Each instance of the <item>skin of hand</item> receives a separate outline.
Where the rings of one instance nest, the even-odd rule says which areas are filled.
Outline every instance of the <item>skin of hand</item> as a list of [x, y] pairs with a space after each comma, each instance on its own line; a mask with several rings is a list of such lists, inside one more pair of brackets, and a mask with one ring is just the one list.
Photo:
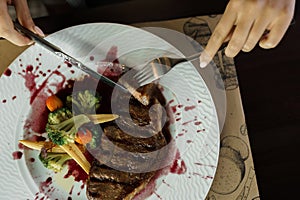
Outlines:
[[6, 39], [16, 45], [21, 46], [29, 45], [33, 43], [33, 41], [28, 38], [24, 36], [14, 29], [14, 26], [11, 18], [8, 12], [8, 5], [14, 5], [14, 6], [16, 10], [17, 17], [21, 25], [22, 25], [37, 34], [43, 37], [45, 36], [41, 29], [35, 25], [31, 16], [29, 8], [26, 0], [0, 0], [0, 37], [2, 37]]
[[230, 0], [208, 43], [200, 57], [200, 65], [203, 69], [210, 62], [223, 43], [229, 41], [225, 51], [226, 56], [231, 57], [235, 57], [240, 51], [249, 52], [259, 43], [259, 46], [265, 49], [273, 48], [277, 46], [286, 32], [293, 18], [295, 7], [295, 0]]

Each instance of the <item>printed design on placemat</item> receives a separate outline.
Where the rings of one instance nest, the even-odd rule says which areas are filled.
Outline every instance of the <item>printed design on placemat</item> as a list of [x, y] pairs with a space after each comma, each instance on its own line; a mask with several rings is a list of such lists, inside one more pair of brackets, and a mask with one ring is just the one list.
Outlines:
[[250, 189], [252, 184], [252, 182], [255, 176], [255, 172], [253, 167], [250, 167], [248, 174], [246, 178], [246, 181], [243, 187], [243, 188], [240, 193], [236, 199], [237, 200], [246, 200], [248, 198]]
[[209, 196], [205, 199], [208, 200], [216, 200], [216, 197], [213, 195]]
[[245, 164], [245, 160], [247, 160], [249, 156], [249, 149], [247, 145], [241, 138], [234, 136], [227, 136], [222, 139], [221, 144], [219, 161], [218, 168], [221, 170], [217, 170], [214, 183], [212, 186], [212, 191], [218, 194], [226, 195], [235, 192], [240, 185], [244, 178], [246, 170]]
[[240, 133], [244, 136], [248, 135], [248, 132], [246, 123], [245, 123], [241, 125], [240, 128]]
[[212, 33], [207, 21], [201, 18], [193, 17], [195, 18], [191, 18], [183, 24], [183, 32], [198, 42], [202, 46], [206, 46], [210, 37]]
[[260, 197], [258, 195], [257, 197], [255, 197], [251, 200], [260, 200]]
[[[246, 178], [245, 178], [246, 180], [242, 190], [241, 191], [235, 200], [247, 200], [249, 196], [249, 194], [251, 187], [253, 181], [255, 177], [255, 172], [253, 167], [250, 167], [250, 169]], [[217, 200], [217, 198], [212, 193], [212, 195], [207, 197], [206, 200]], [[254, 198], [251, 199], [254, 200], [260, 200], [260, 197], [258, 196]]]
[[238, 88], [238, 82], [236, 68], [233, 59], [226, 56], [225, 53], [225, 49], [222, 50], [218, 52], [218, 53], [220, 64], [218, 65], [219, 67], [220, 72], [224, 81], [225, 89], [228, 90], [233, 90], [237, 88]]
[[[227, 90], [232, 90], [237, 88], [238, 84], [237, 75], [233, 59], [226, 56], [225, 53], [225, 49], [221, 49], [215, 56], [213, 60], [213, 61], [216, 65], [219, 71], [224, 82], [225, 88]], [[212, 34], [211, 28], [210, 28], [208, 23], [205, 19], [201, 18], [194, 17], [185, 22], [183, 26], [183, 32], [198, 42], [202, 46], [206, 46], [210, 37]], [[220, 84], [220, 82], [218, 87], [222, 87], [224, 83]], [[217, 85], [219, 81], [223, 81], [221, 80], [217, 80]]]

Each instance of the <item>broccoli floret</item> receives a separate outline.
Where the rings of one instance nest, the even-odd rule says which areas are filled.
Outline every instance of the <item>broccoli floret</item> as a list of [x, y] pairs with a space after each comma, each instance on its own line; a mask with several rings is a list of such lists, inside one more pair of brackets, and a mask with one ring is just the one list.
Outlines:
[[55, 112], [51, 114], [51, 112], [49, 115], [48, 122], [46, 126], [46, 131], [48, 135], [48, 136], [53, 143], [59, 145], [63, 145], [71, 143], [74, 143], [75, 138], [79, 127], [86, 123], [90, 122], [90, 120], [86, 115], [82, 114], [74, 116], [70, 115], [71, 111], [65, 108], [61, 108]]
[[63, 108], [58, 109], [50, 113], [49, 112], [48, 119], [48, 123], [53, 125], [54, 124], [58, 124], [66, 120], [71, 118], [72, 116], [73, 118], [73, 115], [71, 111], [67, 108], [63, 107]]
[[49, 152], [47, 153], [43, 148], [39, 155], [39, 159], [46, 168], [54, 171], [55, 172], [60, 172], [63, 168], [65, 164], [68, 160], [73, 159], [66, 153], [57, 153]]
[[99, 95], [96, 91], [94, 95], [93, 92], [89, 90], [86, 90], [82, 91], [76, 92], [71, 95], [67, 96], [66, 101], [66, 105], [70, 108], [72, 108], [75, 112], [82, 113], [92, 113], [96, 111], [100, 106], [101, 99], [102, 99], [100, 95]]

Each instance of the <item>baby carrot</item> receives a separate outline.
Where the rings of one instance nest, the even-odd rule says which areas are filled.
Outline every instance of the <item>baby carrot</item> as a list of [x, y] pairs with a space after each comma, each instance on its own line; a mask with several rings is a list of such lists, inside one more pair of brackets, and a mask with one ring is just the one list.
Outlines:
[[55, 95], [51, 95], [53, 96], [49, 96], [46, 101], [46, 105], [47, 107], [51, 112], [59, 108], [62, 108], [63, 106], [63, 102]]

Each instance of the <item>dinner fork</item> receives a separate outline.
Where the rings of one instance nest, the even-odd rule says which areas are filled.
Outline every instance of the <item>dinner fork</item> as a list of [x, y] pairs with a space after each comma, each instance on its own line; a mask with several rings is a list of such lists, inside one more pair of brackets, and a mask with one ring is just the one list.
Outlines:
[[[139, 86], [143, 86], [160, 78], [166, 74], [177, 65], [181, 63], [195, 60], [199, 58], [202, 52], [198, 52], [194, 54], [187, 57], [179, 58], [178, 56], [177, 58], [165, 56], [155, 58], [142, 65], [137, 66], [137, 71], [134, 75], [133, 77]], [[218, 50], [222, 50], [227, 46], [228, 42], [225, 42]]]
[[[152, 60], [143, 65], [140, 65], [138, 70], [134, 76], [135, 77], [133, 77], [139, 86], [142, 86], [154, 81], [160, 78], [164, 75], [166, 74], [173, 68], [177, 65], [181, 63], [195, 60], [199, 58], [202, 52], [198, 52], [190, 56], [181, 58], [173, 58], [165, 56], [159, 57]], [[228, 40], [227, 42], [223, 43], [219, 49], [219, 51], [225, 49], [229, 42]], [[296, 22], [294, 18], [293, 18], [290, 24], [290, 26], [294, 25]], [[262, 37], [266, 35], [270, 32], [269, 30], [265, 30]]]

